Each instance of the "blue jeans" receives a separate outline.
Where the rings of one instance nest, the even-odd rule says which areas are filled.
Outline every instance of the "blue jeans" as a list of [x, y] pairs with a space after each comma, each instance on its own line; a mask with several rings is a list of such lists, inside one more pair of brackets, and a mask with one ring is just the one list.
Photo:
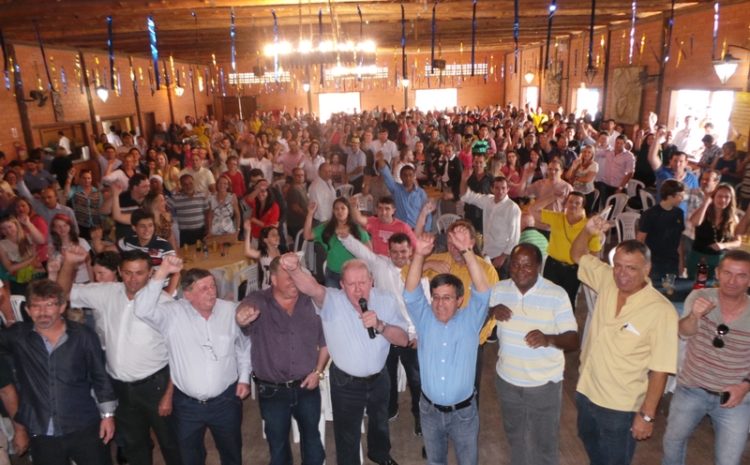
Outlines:
[[270, 386], [261, 382], [257, 382], [260, 412], [265, 424], [264, 429], [269, 447], [271, 465], [292, 465], [293, 461], [289, 439], [291, 420], [292, 416], [299, 425], [301, 444], [302, 465], [321, 465], [325, 459], [325, 455], [318, 428], [321, 410], [321, 401], [319, 389], [310, 390], [298, 387], [291, 388]]
[[451, 412], [441, 412], [432, 405], [422, 396], [419, 403], [425, 449], [426, 449], [428, 465], [443, 465], [447, 464], [448, 445], [449, 441], [453, 442], [458, 465], [476, 465], [478, 461], [478, 443], [479, 421], [476, 396], [472, 399], [471, 405], [465, 408]]
[[631, 464], [635, 450], [636, 442], [630, 430], [636, 412], [618, 411], [602, 407], [593, 403], [583, 394], [576, 392], [576, 401], [578, 413], [578, 434], [583, 443], [588, 455], [591, 465], [627, 465]]
[[241, 433], [242, 411], [242, 402], [236, 395], [236, 383], [233, 383], [222, 393], [216, 397], [203, 402], [188, 396], [175, 387], [173, 401], [178, 440], [183, 465], [205, 465], [206, 451], [204, 442], [206, 429], [210, 430], [219, 453], [221, 465], [241, 465], [241, 456], [242, 440]]
[[331, 394], [332, 402], [334, 434], [338, 465], [360, 465], [359, 451], [361, 422], [366, 408], [368, 417], [367, 440], [367, 455], [370, 460], [380, 463], [390, 458], [391, 445], [389, 436], [388, 415], [389, 390], [390, 380], [385, 367], [374, 379], [364, 380], [350, 376], [332, 364], [330, 370]]
[[511, 465], [557, 465], [559, 461], [559, 433], [562, 387], [562, 382], [555, 383], [551, 382], [537, 387], [522, 387], [514, 385], [496, 375], [496, 386], [502, 410], [503, 425], [511, 450]]
[[685, 463], [687, 441], [700, 421], [707, 415], [711, 418], [715, 433], [715, 442], [714, 461], [715, 465], [739, 465], [744, 451], [750, 425], [750, 395], [746, 395], [742, 403], [733, 408], [722, 408], [719, 403], [720, 399], [718, 395], [710, 393], [700, 388], [691, 388], [678, 385], [671, 401], [667, 427], [663, 440], [664, 455], [662, 465], [680, 465]]

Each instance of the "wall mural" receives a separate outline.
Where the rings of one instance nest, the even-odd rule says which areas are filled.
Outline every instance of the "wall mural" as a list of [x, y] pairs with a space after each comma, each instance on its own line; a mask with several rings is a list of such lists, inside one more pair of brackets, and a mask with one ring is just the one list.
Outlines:
[[630, 66], [628, 67], [618, 67], [613, 69], [612, 90], [613, 101], [612, 116], [616, 121], [626, 124], [635, 124], [639, 122], [641, 109], [643, 88], [642, 73], [645, 72], [645, 67]]

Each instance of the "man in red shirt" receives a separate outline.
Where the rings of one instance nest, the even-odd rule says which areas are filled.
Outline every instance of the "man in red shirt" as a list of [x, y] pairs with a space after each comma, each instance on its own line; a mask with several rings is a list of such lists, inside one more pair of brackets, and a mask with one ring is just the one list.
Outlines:
[[412, 229], [404, 222], [393, 217], [396, 209], [394, 200], [390, 195], [379, 199], [377, 206], [377, 216], [371, 217], [367, 217], [363, 215], [356, 209], [352, 209], [352, 214], [356, 222], [366, 229], [371, 237], [372, 250], [377, 254], [389, 257], [389, 252], [388, 239], [394, 234], [400, 232], [406, 234], [409, 238], [412, 245], [416, 244], [416, 238]]

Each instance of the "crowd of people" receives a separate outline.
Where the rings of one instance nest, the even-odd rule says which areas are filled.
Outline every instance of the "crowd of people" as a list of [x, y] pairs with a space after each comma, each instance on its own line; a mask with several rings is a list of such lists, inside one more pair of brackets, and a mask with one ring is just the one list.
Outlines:
[[[92, 141], [93, 165], [72, 160], [77, 147], [61, 133], [55, 149], [33, 149], [26, 160], [8, 160], [0, 151], [0, 261], [2, 329], [0, 343], [0, 398], [13, 423], [12, 448], [17, 455], [29, 450], [37, 464], [107, 464], [110, 460], [110, 439], [118, 445], [118, 460], [136, 465], [153, 463], [152, 432], [166, 465], [206, 463], [205, 432], [210, 429], [223, 465], [242, 463], [242, 402], [255, 384], [271, 465], [291, 465], [290, 420], [297, 421], [303, 464], [322, 464], [327, 456], [318, 427], [321, 414], [320, 382], [329, 377], [337, 464], [360, 464], [360, 425], [367, 414], [367, 459], [381, 465], [395, 465], [388, 423], [399, 415], [397, 376], [399, 362], [405, 370], [415, 434], [428, 464], [446, 464], [450, 443], [460, 464], [477, 465], [482, 357], [488, 342], [497, 343], [498, 357], [494, 378], [512, 465], [557, 465], [565, 352], [581, 349], [576, 395], [579, 436], [592, 465], [631, 464], [637, 442], [651, 438], [669, 375], [678, 375], [663, 441], [663, 465], [684, 464], [689, 438], [704, 415], [714, 421], [716, 464], [739, 465], [750, 428], [750, 253], [740, 248], [750, 217], [741, 213], [750, 201], [750, 166], [730, 140], [719, 147], [711, 124], [688, 116], [673, 133], [653, 116], [629, 135], [614, 120], [509, 106], [424, 112], [381, 109], [354, 114], [335, 114], [326, 123], [300, 111], [255, 113], [246, 120], [185, 117], [185, 122], [156, 132], [151, 141], [114, 127]], [[221, 299], [211, 271], [182, 262], [186, 248], [228, 238], [243, 242], [244, 257], [258, 262], [260, 289], [248, 289], [237, 303]], [[653, 194], [654, 206], [635, 195], [626, 201], [641, 215], [635, 238], [612, 243], [610, 207], [617, 194], [641, 190]], [[671, 276], [716, 284], [690, 293], [681, 316], [659, 286]], [[579, 328], [575, 314], [582, 282], [597, 294], [586, 329]], [[22, 322], [11, 305], [11, 296], [26, 296]], [[687, 341], [684, 362], [678, 371], [678, 336]], [[303, 241], [313, 242], [312, 257], [300, 257]]]

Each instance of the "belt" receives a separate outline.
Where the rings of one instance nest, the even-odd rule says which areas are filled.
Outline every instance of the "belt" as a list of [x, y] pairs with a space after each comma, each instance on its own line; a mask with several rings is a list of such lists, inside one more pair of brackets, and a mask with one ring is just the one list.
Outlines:
[[471, 405], [471, 403], [475, 395], [475, 393], [465, 400], [453, 405], [447, 406], [437, 404], [431, 401], [423, 391], [421, 396], [431, 405], [441, 412], [447, 413], [463, 409]]
[[714, 391], [703, 388], [699, 388], [701, 389], [707, 393], [711, 395], [718, 396], [720, 397], [723, 394], [720, 392]]
[[364, 382], [368, 383], [373, 381], [378, 378], [382, 374], [382, 369], [380, 372], [367, 376], [363, 377], [359, 377], [351, 375], [338, 368], [335, 364], [331, 364], [331, 367], [342, 373], [344, 375], [350, 378], [355, 381]]
[[552, 260], [557, 263], [563, 266], [573, 268], [577, 268], [578, 266], [578, 264], [573, 264], [567, 263], [557, 259], [551, 256], [547, 256], [548, 260]]
[[272, 387], [273, 388], [295, 388], [300, 387], [304, 379], [290, 381], [278, 383], [271, 382], [263, 380], [253, 375], [253, 379], [256, 383]]
[[134, 386], [140, 385], [152, 381], [163, 374], [163, 373], [168, 372], [169, 367], [170, 366], [166, 365], [154, 373], [142, 379], [130, 382], [128, 382], [117, 380], [117, 381], [127, 385]]

